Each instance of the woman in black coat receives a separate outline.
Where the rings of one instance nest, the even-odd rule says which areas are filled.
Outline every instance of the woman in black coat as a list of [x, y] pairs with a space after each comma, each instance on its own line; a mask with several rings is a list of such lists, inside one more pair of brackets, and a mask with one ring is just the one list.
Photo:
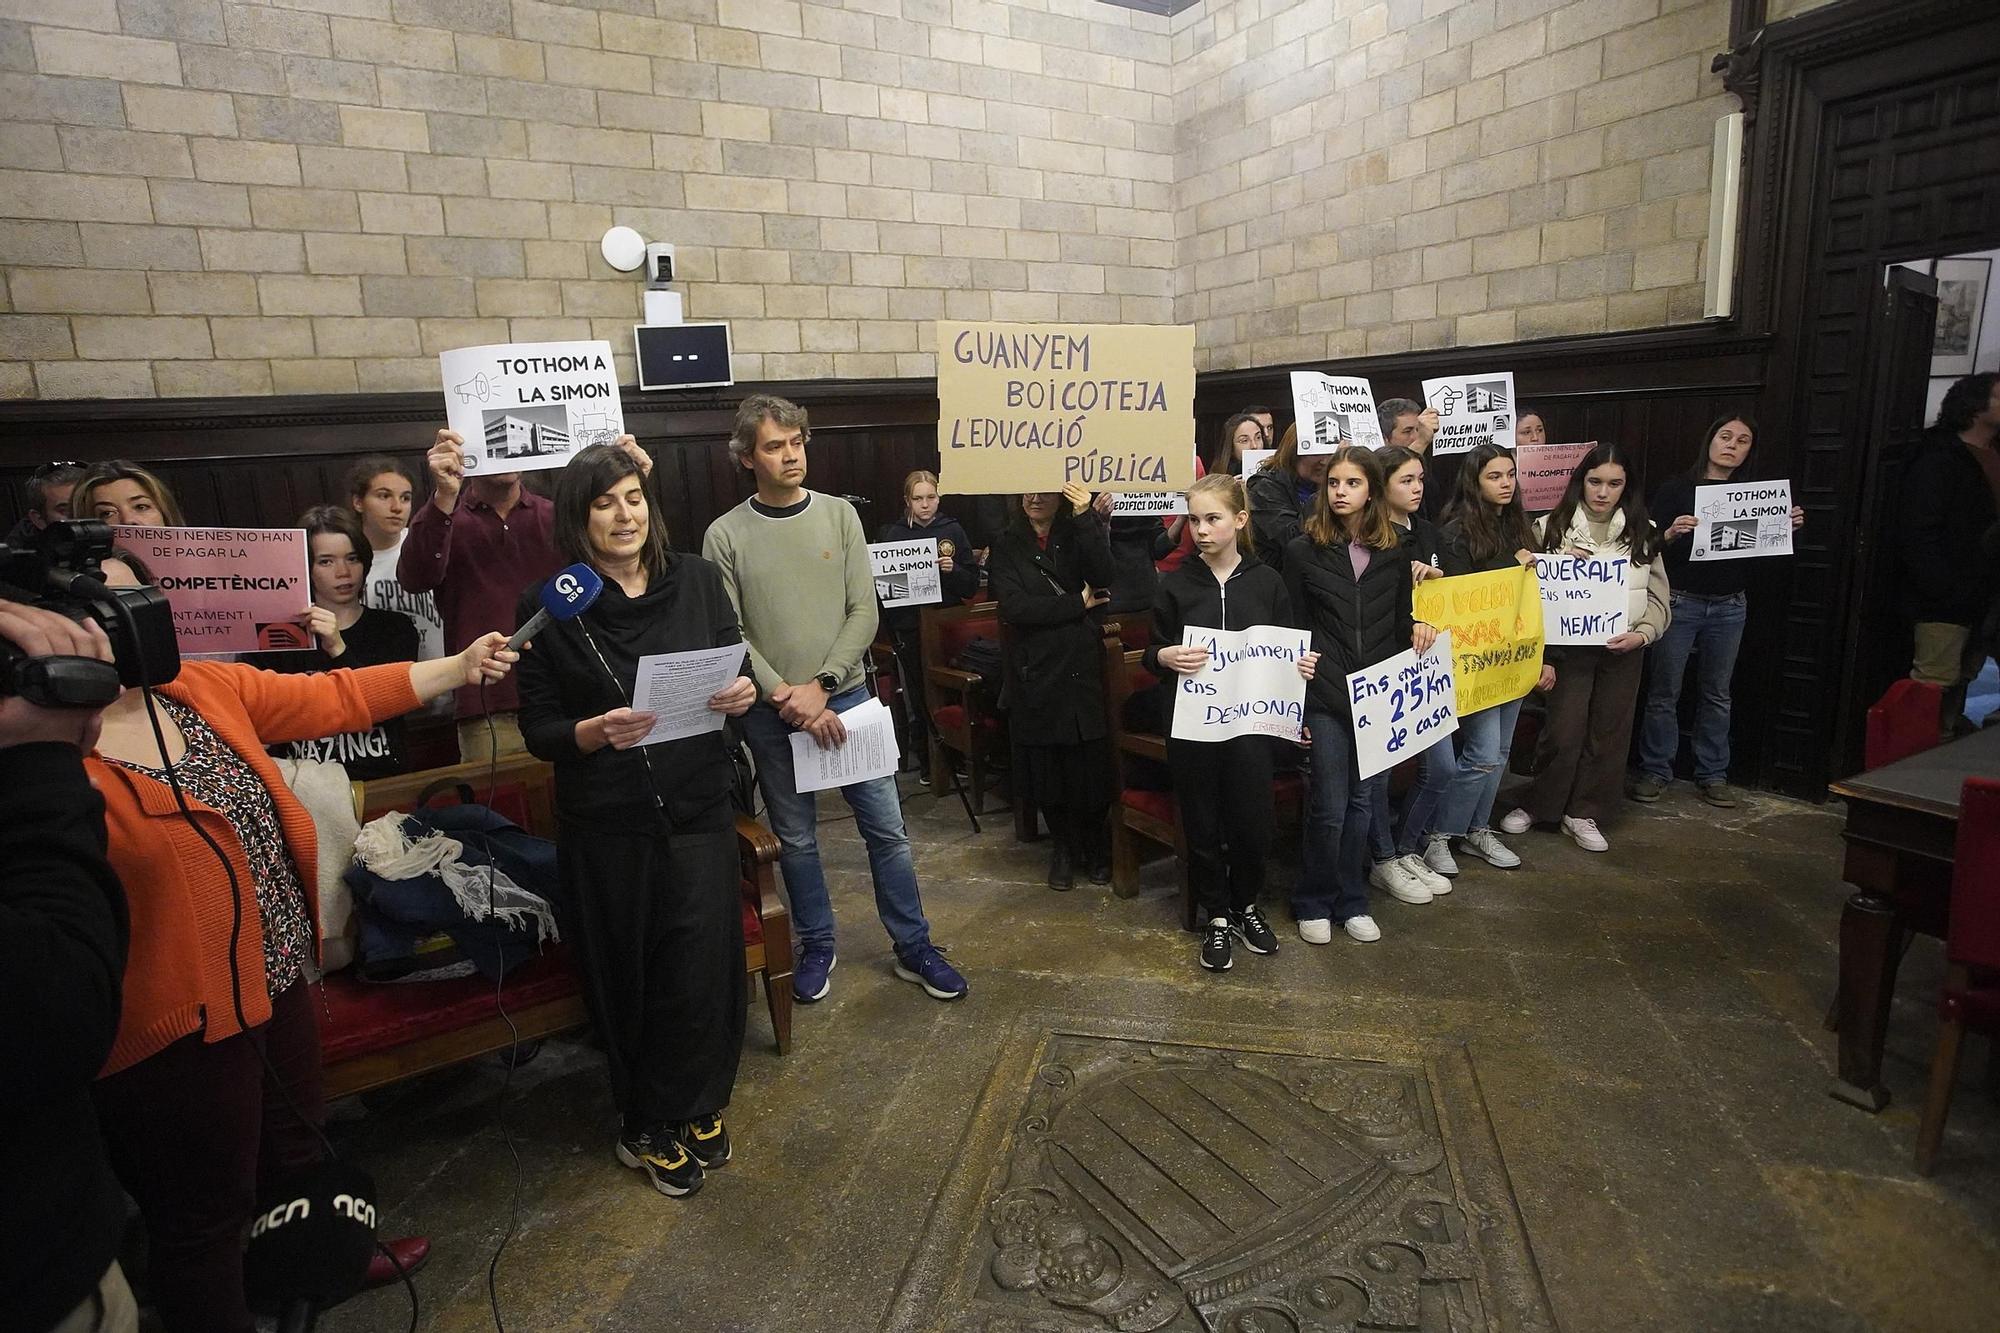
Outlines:
[[1105, 532], [1081, 486], [1071, 485], [1060, 493], [1031, 493], [1021, 496], [1021, 518], [1008, 526], [993, 548], [988, 574], [1006, 635], [1004, 700], [1008, 713], [1016, 797], [1038, 805], [1051, 831], [1050, 888], [1066, 890], [1073, 885], [1072, 863], [1082, 862], [1094, 884], [1111, 881], [1106, 818], [1115, 789], [1102, 666], [1103, 619], [1096, 611], [1106, 603], [1113, 573]]
[[[623, 1119], [616, 1157], [670, 1196], [690, 1195], [732, 1152], [721, 1115], [732, 1090], [746, 1021], [747, 989], [731, 789], [733, 771], [720, 718], [712, 731], [646, 746], [656, 715], [631, 708], [640, 657], [741, 643], [737, 614], [717, 571], [697, 556], [671, 552], [640, 462], [617, 447], [591, 446], [575, 455], [556, 480], [555, 541], [565, 558], [594, 567], [603, 578], [603, 593], [583, 615], [546, 625], [527, 646], [520, 669], [521, 727], [529, 751], [554, 763], [564, 921], [577, 946], [587, 1004], [606, 1047], [615, 1098]], [[715, 713], [739, 717], [756, 699], [755, 683], [742, 672], [706, 704]], [[539, 603], [539, 587], [520, 602], [524, 622]]]
[[1349, 674], [1413, 647], [1426, 652], [1436, 638], [1434, 628], [1413, 621], [1411, 567], [1389, 515], [1381, 466], [1370, 450], [1344, 445], [1331, 454], [1325, 481], [1305, 529], [1288, 548], [1283, 574], [1294, 611], [1311, 632], [1319, 663], [1306, 692], [1306, 725], [1313, 751], [1301, 875], [1294, 892], [1293, 909], [1303, 941], [1328, 944], [1335, 923], [1357, 942], [1377, 941], [1381, 932], [1367, 910], [1368, 833], [1375, 785], [1388, 781], [1388, 772], [1360, 779], [1345, 680]]

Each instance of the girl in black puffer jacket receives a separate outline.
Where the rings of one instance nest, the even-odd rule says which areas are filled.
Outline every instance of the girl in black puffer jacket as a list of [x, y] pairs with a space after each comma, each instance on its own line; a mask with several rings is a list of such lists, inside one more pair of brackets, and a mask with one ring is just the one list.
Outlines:
[[1283, 574], [1294, 608], [1312, 634], [1318, 665], [1306, 696], [1306, 722], [1313, 749], [1301, 877], [1292, 901], [1302, 940], [1327, 944], [1336, 921], [1358, 942], [1381, 938], [1367, 903], [1368, 831], [1375, 784], [1387, 782], [1387, 772], [1360, 779], [1345, 685], [1347, 675], [1408, 649], [1427, 651], [1436, 636], [1433, 628], [1413, 622], [1411, 568], [1389, 516], [1381, 466], [1370, 450], [1345, 445], [1333, 453], [1313, 513], [1287, 551]]

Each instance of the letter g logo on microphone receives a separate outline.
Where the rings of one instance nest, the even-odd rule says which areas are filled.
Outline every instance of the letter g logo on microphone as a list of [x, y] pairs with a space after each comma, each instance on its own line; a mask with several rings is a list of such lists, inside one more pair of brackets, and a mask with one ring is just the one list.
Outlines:
[[555, 586], [557, 591], [565, 601], [574, 601], [582, 592], [582, 584], [575, 576], [566, 570], [556, 577]]

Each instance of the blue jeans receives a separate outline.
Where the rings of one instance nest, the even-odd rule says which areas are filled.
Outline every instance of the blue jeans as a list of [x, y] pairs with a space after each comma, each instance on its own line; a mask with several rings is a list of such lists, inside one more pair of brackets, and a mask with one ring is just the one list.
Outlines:
[[1679, 745], [1678, 704], [1690, 655], [1697, 658], [1697, 690], [1693, 737], [1695, 780], [1701, 785], [1726, 781], [1730, 765], [1731, 680], [1747, 616], [1746, 597], [1740, 593], [1716, 597], [1679, 592], [1671, 595], [1671, 622], [1661, 638], [1650, 648], [1652, 673], [1642, 713], [1640, 771], [1663, 782], [1670, 782]]
[[1507, 766], [1522, 700], [1496, 705], [1460, 719], [1456, 771], [1439, 804], [1431, 832], [1463, 837], [1475, 828], [1489, 827], [1492, 809]]
[[[754, 705], [742, 718], [743, 734], [753, 756], [769, 822], [781, 845], [779, 863], [800, 947], [834, 946], [835, 922], [817, 841], [815, 793], [797, 792], [789, 737], [793, 730], [770, 704]], [[895, 779], [887, 776], [840, 788], [868, 850], [878, 915], [900, 953], [929, 941], [929, 927], [923, 911]], [[863, 686], [835, 696], [829, 703], [838, 712], [866, 700], [869, 691]]]
[[1370, 854], [1377, 863], [1421, 851], [1430, 830], [1434, 814], [1456, 771], [1456, 761], [1450, 737], [1440, 739], [1416, 757], [1416, 784], [1406, 795], [1401, 815], [1401, 833], [1396, 834], [1392, 816], [1388, 782], [1384, 781], [1375, 789], [1369, 833]]
[[1367, 886], [1368, 832], [1376, 788], [1387, 788], [1387, 772], [1361, 781], [1351, 734], [1328, 713], [1308, 711], [1304, 720], [1313, 740], [1306, 814], [1302, 836], [1302, 870], [1292, 897], [1293, 916], [1298, 920], [1329, 919], [1336, 923], [1368, 913]]

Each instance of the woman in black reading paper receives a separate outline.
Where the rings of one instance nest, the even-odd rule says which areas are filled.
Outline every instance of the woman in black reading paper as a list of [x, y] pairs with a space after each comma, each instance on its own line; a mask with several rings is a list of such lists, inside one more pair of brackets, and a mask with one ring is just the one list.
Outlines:
[[[689, 1195], [732, 1154], [722, 1115], [733, 1085], [745, 1026], [747, 998], [729, 760], [723, 728], [643, 746], [657, 718], [631, 707], [641, 657], [741, 643], [737, 614], [715, 569], [700, 557], [671, 551], [642, 461], [613, 446], [580, 450], [558, 476], [554, 499], [555, 544], [565, 560], [589, 564], [603, 577], [603, 592], [585, 613], [539, 630], [524, 651], [520, 671], [522, 733], [530, 752], [555, 764], [560, 875], [591, 1012], [606, 1045], [614, 1096], [623, 1119], [615, 1155], [670, 1197]], [[754, 682], [741, 674], [706, 702], [714, 713], [739, 716], [756, 700]], [[523, 622], [539, 604], [539, 586], [521, 599]]]

